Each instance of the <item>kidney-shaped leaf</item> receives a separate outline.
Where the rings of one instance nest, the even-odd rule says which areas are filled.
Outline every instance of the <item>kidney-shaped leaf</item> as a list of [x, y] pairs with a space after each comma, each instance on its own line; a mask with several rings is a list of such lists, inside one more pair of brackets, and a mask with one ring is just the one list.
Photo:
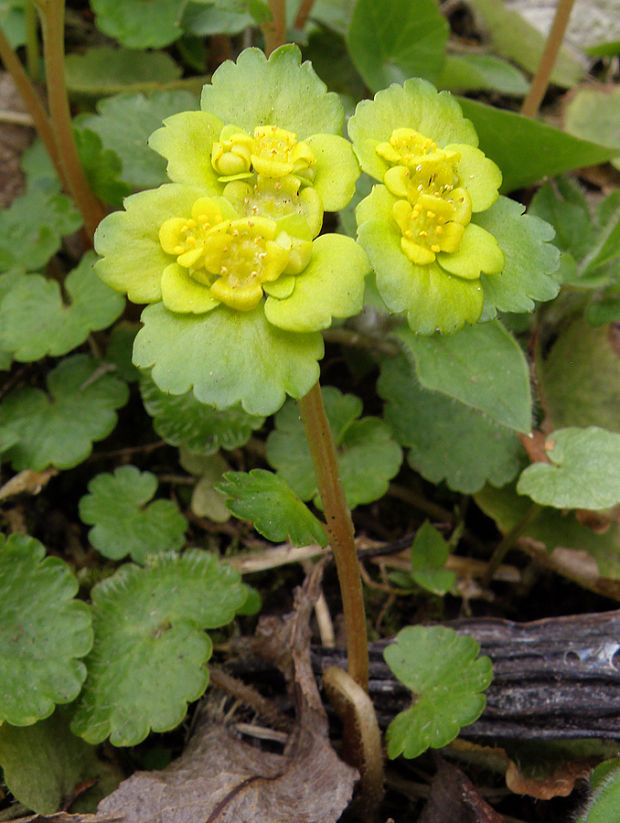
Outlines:
[[79, 265], [67, 276], [64, 286], [71, 299], [69, 306], [64, 303], [58, 282], [36, 274], [22, 275], [0, 304], [0, 345], [4, 350], [12, 352], [14, 359], [23, 362], [39, 360], [46, 355], [59, 356], [67, 353], [84, 342], [90, 333], [107, 327], [122, 313], [125, 303], [123, 296], [115, 292], [102, 282], [92, 269], [95, 255], [91, 253], [85, 255]]
[[63, 469], [74, 467], [90, 454], [93, 442], [104, 438], [115, 428], [117, 417], [115, 410], [124, 405], [128, 397], [127, 385], [113, 375], [97, 372], [98, 364], [86, 355], [81, 354], [65, 359], [47, 376], [48, 394], [38, 388], [24, 387], [9, 394], [0, 405], [0, 428], [5, 436], [19, 436], [18, 442], [6, 451], [5, 456], [17, 471], [28, 469], [40, 471], [50, 465]]
[[523, 470], [517, 486], [518, 492], [529, 496], [539, 504], [562, 508], [603, 509], [616, 505], [620, 500], [620, 434], [610, 432], [595, 426], [582, 429], [574, 427], [559, 430], [550, 435], [545, 442], [545, 449], [551, 463], [536, 463]]
[[7, 539], [0, 534], [0, 723], [5, 721], [18, 726], [30, 725], [52, 714], [56, 703], [68, 703], [76, 698], [86, 676], [85, 666], [79, 659], [89, 652], [93, 639], [90, 613], [87, 605], [74, 599], [79, 583], [66, 564], [59, 558], [45, 557], [45, 549], [37, 540], [23, 534], [13, 534]]
[[141, 472], [134, 466], [127, 465], [117, 468], [113, 474], [104, 473], [98, 475], [88, 484], [89, 494], [82, 497], [78, 505], [81, 521], [93, 526], [89, 533], [89, 540], [104, 556], [117, 560], [129, 554], [137, 563], [142, 563], [148, 554], [177, 549], [183, 545], [187, 521], [172, 500], [158, 500], [146, 505], [156, 492], [158, 479], [149, 472]]
[[399, 680], [414, 693], [415, 701], [411, 708], [399, 713], [390, 724], [387, 731], [388, 757], [394, 758], [402, 754], [407, 758], [415, 758], [428, 748], [439, 748], [446, 745], [457, 736], [461, 727], [473, 723], [483, 711], [486, 701], [482, 691], [488, 687], [492, 679], [492, 666], [489, 657], [477, 657], [480, 647], [478, 642], [471, 637], [458, 635], [454, 630], [443, 626], [409, 626], [397, 634], [396, 641], [385, 649], [384, 657], [388, 665]]
[[143, 740], [150, 731], [167, 731], [182, 722], [189, 701], [196, 700], [203, 692], [208, 682], [208, 672], [205, 664], [211, 655], [212, 644], [204, 629], [218, 627], [230, 622], [244, 602], [247, 594], [238, 574], [231, 566], [220, 564], [215, 555], [199, 550], [191, 550], [180, 556], [174, 553], [164, 553], [152, 557], [147, 569], [126, 563], [111, 577], [94, 587], [92, 594], [95, 637], [93, 649], [87, 660], [88, 676], [72, 727], [73, 731], [91, 743], [99, 743], [109, 736], [114, 745], [135, 745]]

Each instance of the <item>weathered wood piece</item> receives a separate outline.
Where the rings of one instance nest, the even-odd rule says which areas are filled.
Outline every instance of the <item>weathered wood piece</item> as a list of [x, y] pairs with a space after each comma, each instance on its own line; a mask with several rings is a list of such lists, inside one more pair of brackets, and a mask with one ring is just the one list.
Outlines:
[[[487, 706], [480, 720], [462, 730], [463, 736], [529, 739], [545, 739], [598, 737], [620, 739], [620, 610], [603, 613], [544, 619], [522, 624], [500, 619], [467, 619], [449, 623], [457, 632], [474, 636], [481, 643], [481, 653], [489, 656], [493, 661], [494, 680], [487, 692]], [[410, 704], [411, 695], [393, 676], [383, 660], [382, 651], [387, 642], [371, 645], [369, 690], [382, 724], [386, 726], [396, 713]], [[331, 665], [345, 665], [344, 651], [313, 648], [313, 665], [317, 673]]]

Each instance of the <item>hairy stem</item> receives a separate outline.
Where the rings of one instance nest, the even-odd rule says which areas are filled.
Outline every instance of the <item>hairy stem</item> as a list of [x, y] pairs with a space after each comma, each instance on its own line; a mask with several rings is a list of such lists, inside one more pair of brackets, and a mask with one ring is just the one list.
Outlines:
[[286, 0], [269, 0], [269, 9], [271, 13], [271, 20], [265, 23], [261, 26], [265, 40], [265, 51], [268, 56], [279, 46], [286, 42]]
[[546, 45], [528, 94], [522, 106], [521, 113], [529, 117], [534, 117], [537, 113], [544, 96], [561, 46], [572, 9], [575, 0], [558, 0], [553, 23], [547, 39]]
[[106, 213], [103, 206], [91, 190], [79, 157], [72, 125], [64, 73], [64, 0], [36, 0], [41, 13], [48, 101], [55, 140], [69, 191], [83, 217], [85, 229], [91, 241], [98, 223], [102, 220]]
[[353, 680], [365, 690], [368, 686], [368, 651], [365, 614], [361, 580], [354, 538], [354, 529], [340, 478], [335, 445], [323, 403], [320, 387], [318, 383], [299, 401], [300, 414], [303, 422], [326, 519], [326, 530], [335, 559], [343, 604], [348, 658], [348, 671]]

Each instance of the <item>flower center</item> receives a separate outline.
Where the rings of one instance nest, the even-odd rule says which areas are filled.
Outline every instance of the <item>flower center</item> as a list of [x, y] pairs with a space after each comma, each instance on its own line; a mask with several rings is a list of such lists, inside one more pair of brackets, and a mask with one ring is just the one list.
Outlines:
[[315, 158], [309, 146], [304, 141], [297, 141], [296, 134], [273, 125], [256, 127], [252, 137], [233, 126], [227, 126], [222, 130], [219, 141], [214, 143], [211, 156], [212, 165], [216, 172], [223, 177], [247, 177], [253, 172], [268, 178], [282, 178], [292, 174], [299, 177], [302, 182], [310, 183], [314, 175]]
[[413, 205], [407, 200], [398, 200], [393, 207], [393, 216], [401, 231], [401, 247], [408, 258], [417, 265], [426, 265], [433, 262], [439, 252], [454, 252], [459, 248], [465, 229], [471, 218], [471, 199], [465, 189], [457, 189], [451, 192], [457, 196], [446, 198], [436, 194], [421, 194]]
[[401, 128], [393, 131], [389, 142], [379, 143], [376, 148], [376, 152], [391, 165], [384, 177], [384, 182], [387, 188], [398, 197], [405, 197], [412, 202], [423, 192], [443, 195], [448, 194], [461, 183], [456, 167], [461, 158], [458, 152], [438, 149], [435, 142], [412, 129]]
[[165, 221], [159, 229], [159, 238], [162, 249], [167, 253], [177, 257], [177, 262], [185, 268], [192, 268], [197, 266], [203, 254], [205, 239], [209, 231], [223, 220], [219, 207], [209, 198], [199, 198], [193, 205], [190, 218], [173, 217]]

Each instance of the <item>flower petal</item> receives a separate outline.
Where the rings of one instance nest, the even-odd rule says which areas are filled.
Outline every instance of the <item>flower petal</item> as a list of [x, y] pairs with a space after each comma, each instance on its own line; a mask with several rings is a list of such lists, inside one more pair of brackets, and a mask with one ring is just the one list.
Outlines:
[[153, 367], [151, 376], [161, 390], [171, 394], [184, 394], [192, 388], [198, 401], [225, 410], [239, 402], [249, 414], [271, 415], [281, 407], [287, 393], [297, 399], [307, 393], [319, 377], [319, 360], [323, 355], [323, 342], [320, 333], [293, 334], [282, 331], [266, 321], [261, 304], [249, 312], [238, 312], [221, 305], [205, 315], [177, 314], [169, 311], [161, 303], [147, 307], [142, 314], [143, 327], [138, 333], [134, 346], [134, 363], [143, 368]]
[[203, 314], [220, 305], [219, 301], [211, 296], [209, 288], [192, 279], [184, 268], [173, 262], [164, 270], [161, 281], [162, 299], [167, 309], [174, 312], [184, 313]]
[[100, 223], [95, 236], [95, 249], [102, 258], [94, 265], [98, 275], [113, 289], [126, 293], [131, 301], [138, 303], [154, 302], [161, 299], [161, 279], [164, 269], [172, 262], [171, 256], [162, 249], [159, 237], [160, 227], [171, 217], [185, 214], [189, 216], [193, 203], [205, 194], [204, 189], [177, 184], [166, 184], [157, 189], [140, 192], [125, 199], [125, 211], [113, 212]]
[[498, 274], [504, 267], [504, 256], [494, 236], [475, 224], [469, 224], [465, 229], [459, 248], [454, 253], [441, 253], [437, 255], [437, 261], [444, 270], [462, 278], [471, 279], [478, 279], [482, 271], [488, 274]]
[[296, 278], [294, 291], [290, 297], [283, 299], [268, 297], [265, 304], [265, 314], [269, 322], [283, 329], [298, 332], [315, 331], [330, 327], [333, 317], [351, 317], [363, 309], [364, 279], [370, 269], [366, 255], [352, 239], [343, 235], [321, 235], [314, 243], [312, 259], [306, 269]]
[[315, 177], [312, 184], [320, 196], [325, 210], [330, 211], [336, 211], [343, 208], [350, 202], [355, 192], [356, 182], [361, 172], [350, 142], [337, 135], [329, 134], [317, 134], [309, 137], [306, 141], [313, 153], [316, 161], [315, 172]]
[[457, 152], [461, 155], [460, 159], [456, 164], [456, 169], [463, 186], [469, 193], [472, 199], [472, 212], [478, 212], [483, 211], [490, 207], [497, 199], [499, 195], [498, 191], [502, 181], [502, 175], [499, 167], [478, 148], [463, 144], [451, 144], [445, 148]]
[[223, 186], [218, 180], [218, 175], [211, 164], [211, 153], [213, 144], [218, 140], [223, 124], [216, 116], [198, 111], [180, 112], [166, 119], [163, 127], [155, 131], [149, 138], [149, 146], [168, 160], [167, 175], [174, 182], [204, 186], [204, 194], [221, 194]]

